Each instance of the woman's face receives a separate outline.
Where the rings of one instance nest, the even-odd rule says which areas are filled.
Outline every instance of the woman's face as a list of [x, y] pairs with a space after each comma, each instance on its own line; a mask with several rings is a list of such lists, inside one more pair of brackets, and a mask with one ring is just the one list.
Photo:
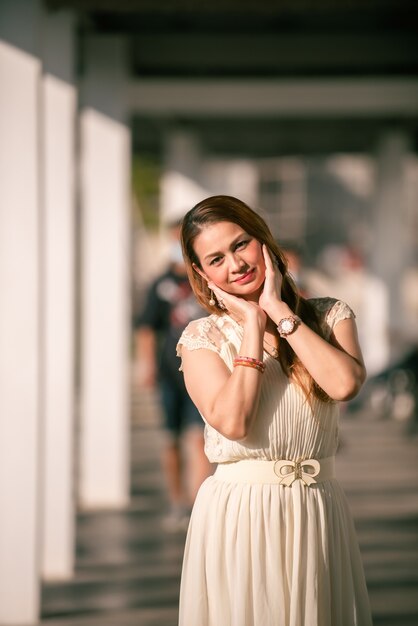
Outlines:
[[248, 234], [237, 224], [230, 222], [218, 222], [204, 227], [194, 241], [194, 250], [201, 264], [201, 269], [195, 266], [196, 271], [225, 291], [229, 293], [249, 299], [255, 298], [261, 290], [265, 277], [265, 265], [260, 242]]

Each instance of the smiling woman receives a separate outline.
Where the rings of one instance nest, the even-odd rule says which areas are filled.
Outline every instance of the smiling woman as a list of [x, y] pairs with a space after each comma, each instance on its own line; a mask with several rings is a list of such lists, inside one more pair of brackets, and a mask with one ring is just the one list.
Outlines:
[[363, 571], [351, 516], [343, 493], [335, 477], [334, 462], [338, 429], [338, 400], [354, 396], [361, 387], [365, 372], [352, 311], [345, 303], [329, 298], [306, 300], [301, 297], [288, 273], [284, 257], [263, 219], [240, 200], [227, 196], [216, 196], [202, 201], [185, 216], [182, 227], [182, 246], [191, 286], [200, 302], [211, 315], [189, 324], [178, 343], [187, 389], [206, 423], [205, 450], [210, 461], [219, 464], [215, 474], [203, 483], [195, 502], [185, 549], [180, 602], [180, 626], [369, 626], [371, 618]]
[[[202, 276], [204, 280], [211, 281], [220, 288], [242, 296], [246, 295], [256, 299], [261, 289], [265, 276], [265, 268], [261, 245], [259, 241], [247, 233], [239, 226], [231, 221], [208, 225], [195, 240], [195, 250], [198, 258], [202, 259], [200, 268], [195, 262], [193, 269]], [[243, 290], [238, 288], [243, 285], [251, 285]], [[211, 248], [215, 250], [206, 254], [204, 253]]]
[[[278, 357], [284, 373], [300, 386], [308, 398], [316, 396], [324, 401], [329, 400], [326, 388], [316, 381], [289, 342], [282, 342], [279, 352], [279, 335], [277, 328], [282, 319], [300, 319], [317, 334], [321, 335], [320, 316], [314, 302], [301, 297], [288, 271], [286, 259], [264, 220], [244, 203], [230, 196], [216, 196], [200, 202], [185, 218], [182, 227], [182, 245], [188, 276], [198, 301], [208, 312], [223, 316], [228, 312], [228, 293], [244, 299], [230, 301], [229, 306], [242, 309], [244, 301], [258, 303], [263, 290], [262, 302], [271, 297], [274, 307], [280, 302], [283, 312], [275, 311], [278, 320], [275, 324], [273, 317], [267, 316], [262, 344]], [[269, 268], [273, 264], [276, 271], [271, 274], [280, 283], [272, 289], [280, 292], [280, 298], [264, 289], [264, 282], [266, 277], [266, 257]], [[238, 321], [245, 311], [234, 311]], [[212, 298], [212, 288], [219, 296], [217, 301]]]

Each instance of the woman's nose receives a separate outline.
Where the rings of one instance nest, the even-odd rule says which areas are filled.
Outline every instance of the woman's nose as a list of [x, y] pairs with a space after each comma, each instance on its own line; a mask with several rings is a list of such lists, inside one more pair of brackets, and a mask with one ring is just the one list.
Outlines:
[[240, 271], [243, 267], [245, 265], [245, 261], [241, 258], [239, 254], [233, 254], [232, 257], [231, 264], [231, 268], [235, 271]]

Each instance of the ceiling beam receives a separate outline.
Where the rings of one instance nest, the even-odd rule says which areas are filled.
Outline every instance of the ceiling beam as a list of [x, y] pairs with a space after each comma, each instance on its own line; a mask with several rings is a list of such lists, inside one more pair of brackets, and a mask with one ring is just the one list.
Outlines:
[[370, 78], [357, 79], [353, 78], [280, 80], [219, 80], [136, 79], [130, 83], [128, 97], [128, 105], [132, 113], [163, 116], [185, 115], [190, 116], [248, 116], [273, 115], [279, 117], [298, 117], [302, 116], [327, 117], [354, 117], [358, 116], [387, 117], [388, 115], [417, 118], [418, 114], [418, 78]]

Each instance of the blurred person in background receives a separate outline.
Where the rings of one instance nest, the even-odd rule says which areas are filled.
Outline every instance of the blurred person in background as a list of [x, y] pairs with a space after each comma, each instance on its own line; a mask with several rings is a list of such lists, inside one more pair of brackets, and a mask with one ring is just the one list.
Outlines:
[[330, 297], [307, 299], [301, 297], [288, 271], [286, 259], [263, 219], [243, 202], [230, 196], [214, 196], [201, 202], [185, 215], [182, 227], [182, 247], [190, 280], [197, 299], [211, 315], [190, 323], [181, 336], [179, 348], [187, 388], [206, 422], [206, 451], [210, 460], [218, 463], [215, 473], [202, 484], [194, 505], [186, 541], [180, 596], [180, 626], [371, 626], [371, 614], [362, 563], [350, 510], [333, 468], [338, 439], [338, 402], [356, 396], [365, 379], [365, 370], [352, 310], [343, 302]]
[[323, 250], [319, 258], [320, 272], [311, 269], [306, 275], [310, 291], [316, 295], [323, 296], [328, 293], [332, 293], [349, 304], [358, 313], [358, 331], [363, 354], [369, 377], [379, 373], [389, 364], [389, 295], [387, 287], [381, 279], [369, 271], [360, 252], [352, 246], [346, 245], [328, 245]]
[[138, 381], [139, 387], [159, 390], [164, 423], [165, 439], [163, 447], [162, 462], [170, 503], [170, 511], [165, 520], [166, 530], [184, 530], [187, 526], [190, 510], [200, 484], [211, 473], [211, 467], [204, 453], [203, 420], [187, 393], [176, 355], [176, 346], [182, 332], [190, 321], [201, 315], [203, 311], [198, 304], [191, 289], [186, 272], [179, 241], [180, 222], [169, 225], [170, 244], [168, 268], [150, 285], [142, 313], [135, 319], [135, 329], [136, 357], [139, 363], [138, 372]]

